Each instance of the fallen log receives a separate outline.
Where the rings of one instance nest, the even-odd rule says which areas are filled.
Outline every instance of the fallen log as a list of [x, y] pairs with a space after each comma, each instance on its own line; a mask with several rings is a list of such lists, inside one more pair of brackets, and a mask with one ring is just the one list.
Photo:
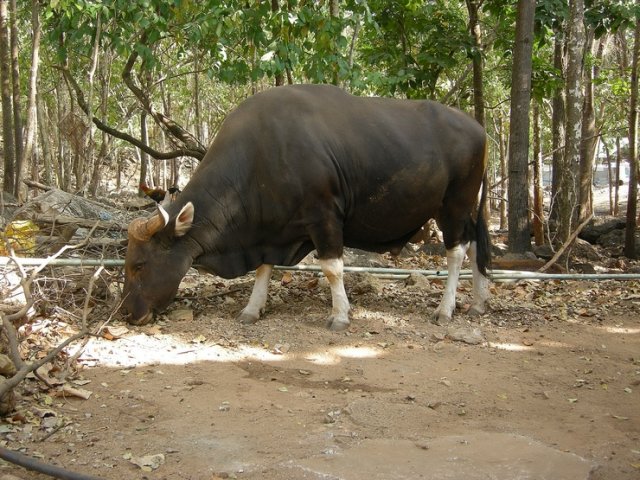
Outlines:
[[56, 215], [48, 214], [33, 214], [30, 219], [36, 223], [43, 223], [61, 225], [76, 225], [80, 228], [91, 228], [95, 227], [101, 230], [124, 230], [126, 227], [119, 223], [99, 220], [91, 220], [74, 217], [60, 214]]

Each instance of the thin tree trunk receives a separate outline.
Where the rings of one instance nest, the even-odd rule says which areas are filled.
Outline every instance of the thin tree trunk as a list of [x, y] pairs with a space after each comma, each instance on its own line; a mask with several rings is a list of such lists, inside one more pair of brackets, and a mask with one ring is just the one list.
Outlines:
[[21, 94], [19, 64], [19, 39], [17, 23], [17, 13], [16, 0], [10, 0], [9, 9], [10, 31], [11, 57], [12, 92], [13, 120], [15, 151], [15, 177], [14, 194], [18, 199], [24, 190], [23, 185], [21, 180], [22, 174], [23, 151], [24, 147], [22, 117], [21, 108]]
[[533, 228], [535, 244], [539, 246], [544, 244], [544, 218], [543, 201], [542, 178], [541, 180], [542, 168], [541, 139], [540, 130], [540, 115], [538, 102], [534, 100], [533, 105]]
[[570, 11], [568, 23], [567, 60], [567, 70], [565, 87], [566, 103], [566, 139], [564, 151], [564, 160], [560, 175], [560, 188], [558, 198], [559, 205], [558, 240], [561, 245], [568, 240], [577, 222], [579, 186], [578, 181], [580, 162], [580, 143], [582, 131], [582, 109], [583, 105], [582, 72], [585, 39], [584, 26], [584, 0], [570, 0]]
[[478, 14], [481, 0], [466, 0], [467, 7], [469, 15], [469, 27], [474, 43], [474, 53], [472, 57], [473, 70], [474, 116], [479, 123], [484, 126], [485, 122], [484, 102], [483, 77], [482, 37]]
[[39, 58], [39, 52], [41, 32], [39, 16], [39, 4], [38, 0], [32, 0], [32, 31], [33, 35], [32, 42], [31, 67], [29, 79], [27, 115], [26, 121], [25, 142], [25, 147], [22, 153], [22, 158], [17, 169], [16, 182], [22, 184], [23, 172], [33, 155], [36, 136], [37, 120], [37, 93]]
[[500, 230], [506, 230], [508, 225], [507, 212], [507, 200], [508, 176], [506, 152], [508, 149], [508, 137], [504, 133], [504, 123], [501, 115], [500, 117], [499, 125], [500, 127], [500, 152], [499, 150], [500, 160], [501, 183], [500, 192]]
[[196, 137], [203, 145], [207, 145], [208, 141], [204, 138], [202, 121], [200, 103], [200, 81], [199, 77], [200, 61], [199, 55], [196, 55], [194, 66], [194, 89], [193, 93], [195, 132]]
[[611, 163], [611, 156], [608, 144], [603, 139], [603, 146], [605, 150], [607, 165], [608, 190], [609, 206], [609, 215], [613, 215], [614, 210], [613, 207], [613, 184], [614, 180], [613, 175], [613, 171]]
[[[582, 126], [580, 147], [579, 190], [579, 223], [592, 214], [592, 192], [594, 160], [598, 139], [598, 135], [595, 118], [594, 99], [594, 81], [596, 78], [596, 69], [594, 65], [589, 68], [585, 69], [584, 82], [584, 96], [582, 118]], [[594, 40], [592, 30], [587, 35], [587, 39], [585, 47], [585, 52], [592, 52]]]
[[[95, 160], [91, 177], [91, 182], [89, 186], [89, 192], [93, 195], [97, 195], [100, 189], [102, 176], [101, 172], [110, 148], [113, 137], [101, 131], [101, 147], [98, 156]], [[100, 111], [102, 118], [107, 118], [108, 106], [111, 82], [111, 70], [112, 58], [107, 56], [103, 56], [103, 60], [100, 66], [102, 73], [100, 104]]]
[[529, 214], [528, 173], [529, 133], [529, 117], [531, 90], [532, 54], [535, 0], [518, 0], [516, 26], [516, 39], [514, 50], [511, 96], [511, 113], [509, 159], [508, 214], [508, 236], [509, 250], [514, 253], [523, 253], [531, 249]]
[[[149, 158], [148, 154], [144, 151], [140, 149], [140, 170], [139, 183], [141, 184], [147, 184], [148, 158]], [[140, 115], [140, 127], [141, 139], [144, 144], [148, 145], [149, 141], [148, 136], [147, 119], [147, 115], [145, 111], [142, 111]], [[144, 192], [140, 188], [137, 193], [140, 197], [144, 196]]]
[[[332, 21], [338, 21], [339, 17], [339, 0], [329, 0], [330, 17]], [[336, 63], [333, 67], [332, 78], [331, 82], [335, 85], [339, 85], [339, 68]], [[334, 43], [335, 50], [335, 55], [339, 56], [338, 45], [337, 39]]]
[[56, 98], [57, 102], [56, 106], [57, 120], [57, 129], [56, 127], [58, 149], [57, 156], [57, 167], [58, 183], [63, 191], [69, 191], [71, 184], [71, 170], [70, 149], [65, 147], [65, 143], [60, 126], [62, 125], [65, 114], [64, 103], [64, 95], [61, 85], [58, 85], [56, 89]]
[[[557, 222], [559, 221], [559, 209], [558, 194], [560, 190], [561, 173], [564, 163], [564, 151], [563, 147], [566, 139], [566, 135], [564, 119], [565, 113], [565, 100], [564, 89], [559, 86], [555, 90], [552, 103], [552, 180], [550, 220]], [[563, 43], [560, 32], [556, 32], [556, 37], [554, 41], [554, 67], [559, 72], [565, 72], [564, 64]]]
[[[624, 253], [627, 258], [636, 258], [635, 243], [637, 205], [637, 132], [638, 110], [638, 63], [640, 59], [640, 20], [637, 20], [634, 35], [634, 44], [632, 58], [631, 81], [631, 89], [629, 113], [629, 163], [630, 171], [626, 218], [625, 240]], [[640, 4], [637, 0], [636, 5]]]
[[[44, 175], [43, 180], [46, 185], [54, 185], [54, 181], [53, 166], [51, 150], [51, 139], [48, 127], [50, 123], [46, 120], [47, 116], [46, 106], [39, 91], [37, 93], [37, 107], [36, 112], [37, 116], [38, 134], [42, 151], [42, 158], [44, 166]], [[33, 0], [37, 2], [39, 0]]]
[[[284, 72], [277, 72], [275, 76], [275, 87], [284, 85]], [[271, 9], [274, 14], [278, 12], [280, 8], [279, 5], [279, 1], [277, 0], [271, 0]], [[276, 55], [279, 55], [279, 52], [277, 52]]]
[[613, 215], [618, 217], [619, 213], [619, 198], [620, 176], [620, 172], [622, 161], [622, 155], [620, 142], [620, 138], [618, 135], [616, 138], [616, 166], [615, 183], [614, 206], [614, 211]]
[[3, 191], [8, 193], [13, 194], [15, 190], [15, 172], [16, 162], [12, 111], [11, 72], [10, 68], [11, 62], [9, 36], [8, 0], [0, 0], [0, 93], [2, 104], [2, 117], [3, 123], [2, 127], [4, 156], [4, 170]]
[[[82, 167], [81, 171], [82, 185], [82, 190], [86, 190], [92, 182], [94, 169], [93, 166], [96, 161], [95, 156], [94, 126], [92, 121], [93, 117], [94, 80], [96, 71], [99, 63], [99, 52], [101, 31], [102, 25], [100, 12], [97, 16], [96, 30], [93, 47], [91, 63], [88, 74], [88, 84], [89, 92], [87, 98], [87, 102], [88, 112], [86, 112], [88, 129], [88, 144], [81, 162]], [[95, 194], [96, 192], [89, 191], [88, 194]]]

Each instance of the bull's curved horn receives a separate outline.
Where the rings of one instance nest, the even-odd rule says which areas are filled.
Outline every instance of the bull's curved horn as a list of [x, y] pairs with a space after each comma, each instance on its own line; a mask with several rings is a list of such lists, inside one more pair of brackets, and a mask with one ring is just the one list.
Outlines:
[[162, 211], [148, 219], [142, 218], [134, 219], [129, 225], [128, 230], [129, 236], [139, 241], [145, 242], [150, 240], [152, 236], [166, 225], [168, 214], [164, 211]]
[[160, 210], [158, 214], [153, 216], [149, 219], [148, 219], [146, 223], [146, 227], [148, 232], [149, 238], [164, 227], [168, 221], [168, 214], [164, 210]]

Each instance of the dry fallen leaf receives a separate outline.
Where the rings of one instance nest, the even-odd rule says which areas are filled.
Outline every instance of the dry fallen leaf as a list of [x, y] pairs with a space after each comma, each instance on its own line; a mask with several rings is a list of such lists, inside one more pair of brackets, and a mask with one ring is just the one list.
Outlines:
[[59, 392], [59, 396], [72, 396], [84, 399], [84, 400], [88, 400], [91, 396], [93, 392], [88, 390], [79, 388], [75, 388], [69, 385], [65, 384], [62, 388], [62, 392]]
[[290, 272], [286, 271], [288, 272], [284, 272], [282, 276], [281, 282], [282, 286], [287, 285], [293, 281], [293, 276]]
[[114, 340], [120, 338], [129, 332], [128, 328], [124, 326], [114, 326], [110, 325], [103, 328], [101, 332], [103, 337], [108, 340]]
[[144, 471], [149, 472], [155, 470], [161, 466], [165, 462], [165, 458], [164, 454], [157, 454], [153, 455], [149, 455], [140, 457], [131, 457], [130, 462], [140, 467]]

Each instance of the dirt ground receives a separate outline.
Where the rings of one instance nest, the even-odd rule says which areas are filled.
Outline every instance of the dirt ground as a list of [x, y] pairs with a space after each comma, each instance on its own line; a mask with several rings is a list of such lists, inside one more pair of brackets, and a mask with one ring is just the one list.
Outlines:
[[[330, 292], [324, 280], [309, 273], [277, 273], [273, 278], [265, 317], [254, 326], [240, 326], [234, 319], [249, 298], [253, 276], [227, 281], [192, 273], [183, 281], [178, 300], [151, 326], [129, 327], [117, 319], [109, 323], [109, 334], [91, 339], [81, 352], [78, 372], [68, 384], [90, 396], [86, 399], [58, 394], [33, 378], [26, 381], [15, 414], [0, 423], [0, 445], [22, 452], [41, 461], [104, 479], [213, 480], [222, 478], [287, 480], [292, 479], [427, 479], [636, 480], [640, 478], [640, 281], [523, 281], [494, 282], [488, 313], [481, 317], [467, 317], [471, 284], [461, 281], [458, 306], [451, 325], [436, 326], [428, 320], [442, 296], [443, 281], [384, 279], [358, 274], [346, 274], [347, 291], [352, 303], [352, 327], [338, 334], [323, 328], [330, 306]], [[51, 335], [46, 331], [74, 333], [73, 322], [63, 323], [75, 311], [40, 319], [34, 326], [34, 337]], [[383, 257], [381, 264], [406, 268], [445, 268], [443, 258], [421, 254], [399, 260]], [[0, 461], [0, 480], [49, 478]], [[599, 264], [601, 270], [625, 272], [630, 265], [610, 257]], [[93, 324], [106, 322], [114, 304], [92, 311]]]
[[[493, 283], [489, 312], [480, 318], [465, 315], [471, 283], [461, 282], [459, 307], [450, 326], [438, 326], [427, 321], [442, 295], [442, 281], [408, 285], [404, 279], [383, 280], [357, 274], [347, 275], [347, 288], [352, 304], [352, 327], [338, 334], [323, 328], [330, 302], [328, 286], [310, 273], [279, 274], [273, 279], [266, 316], [254, 326], [241, 326], [233, 319], [249, 297], [252, 276], [230, 281], [192, 274], [184, 280], [177, 303], [154, 325], [112, 331], [119, 339], [92, 338], [81, 357], [82, 368], [73, 385], [92, 393], [88, 400], [37, 393], [18, 404], [23, 419], [3, 423], [3, 444], [50, 463], [105, 479], [346, 479], [392, 478], [595, 479], [633, 480], [640, 478], [640, 282], [530, 281]], [[36, 479], [48, 478], [2, 463], [0, 473]]]

